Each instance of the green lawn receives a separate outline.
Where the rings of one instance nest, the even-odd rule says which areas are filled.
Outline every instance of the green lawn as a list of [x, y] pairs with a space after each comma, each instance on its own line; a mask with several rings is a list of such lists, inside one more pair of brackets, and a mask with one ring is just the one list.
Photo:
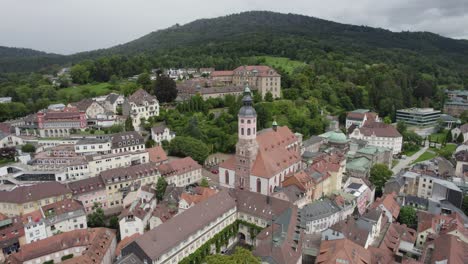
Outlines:
[[445, 141], [446, 135], [448, 131], [449, 130], [445, 130], [439, 133], [432, 134], [430, 135], [431, 141], [437, 141], [437, 142], [442, 144]]
[[96, 84], [89, 84], [70, 87], [58, 90], [58, 95], [61, 100], [68, 102], [73, 102], [78, 101], [84, 98], [88, 98], [96, 96], [104, 95], [108, 94], [113, 91], [111, 84], [107, 83], [98, 83]]
[[418, 149], [413, 150], [409, 151], [403, 151], [402, 154], [408, 156], [408, 157], [412, 156], [421, 149], [420, 148], [419, 146]]
[[298, 67], [304, 66], [307, 65], [303, 62], [292, 60], [288, 58], [280, 57], [264, 56], [260, 56], [256, 58], [266, 59], [265, 60], [265, 64], [275, 68], [281, 68], [287, 72], [289, 74], [291, 74], [294, 70], [294, 69]]
[[425, 151], [424, 153], [413, 162], [413, 164], [416, 163], [432, 159], [438, 156], [438, 154], [434, 152], [430, 151]]

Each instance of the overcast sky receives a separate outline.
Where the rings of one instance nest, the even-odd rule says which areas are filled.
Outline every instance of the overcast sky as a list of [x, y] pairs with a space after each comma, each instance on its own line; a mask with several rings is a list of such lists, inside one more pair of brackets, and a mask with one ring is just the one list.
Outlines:
[[176, 23], [183, 24], [201, 18], [209, 18], [251, 10], [266, 10], [307, 15], [339, 22], [380, 27], [396, 31], [408, 30], [413, 31], [431, 31], [448, 37], [468, 39], [468, 0], [285, 0], [174, 0], [170, 1], [150, 0], [0, 0], [0, 46], [26, 47], [44, 51], [65, 54], [108, 47], [130, 41], [153, 31], [166, 28]]

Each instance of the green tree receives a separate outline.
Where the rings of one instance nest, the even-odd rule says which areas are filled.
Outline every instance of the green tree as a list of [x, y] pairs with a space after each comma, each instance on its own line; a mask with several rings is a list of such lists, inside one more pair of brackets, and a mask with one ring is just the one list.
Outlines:
[[150, 93], [152, 92], [151, 90], [152, 82], [149, 73], [145, 72], [138, 76], [137, 83], [140, 86], [148, 92]]
[[85, 84], [89, 82], [90, 74], [90, 73], [87, 68], [87, 67], [81, 64], [76, 64], [71, 68], [70, 73], [71, 77], [73, 82], [79, 84]]
[[265, 94], [264, 98], [265, 96], [265, 101], [269, 102], [273, 102], [273, 96], [271, 92], [269, 91]]
[[460, 115], [460, 118], [462, 123], [468, 123], [468, 110], [463, 111]]
[[451, 129], [450, 131], [447, 131], [445, 141], [449, 143], [453, 141], [452, 133]]
[[169, 148], [169, 154], [174, 156], [185, 157], [189, 156], [199, 163], [202, 164], [208, 156], [210, 152], [210, 150], [207, 145], [203, 142], [197, 139], [190, 137], [178, 136], [170, 141]]
[[404, 134], [406, 132], [407, 128], [407, 127], [406, 123], [402, 121], [398, 121], [397, 124], [397, 130], [401, 133], [399, 134]]
[[147, 148], [151, 148], [155, 146], [156, 144], [156, 142], [152, 139], [150, 138], [146, 141], [145, 146]]
[[164, 194], [168, 185], [168, 184], [165, 178], [163, 177], [159, 177], [156, 186], [156, 197], [158, 201], [160, 201], [164, 198]]
[[209, 264], [235, 264], [244, 263], [254, 264], [258, 264], [262, 263], [260, 258], [253, 255], [252, 252], [244, 248], [240, 247], [236, 247], [234, 254], [230, 255], [222, 255], [218, 254], [214, 255], [210, 255], [206, 257], [206, 263]]
[[122, 93], [126, 96], [128, 96], [132, 94], [137, 91], [139, 87], [138, 86], [137, 84], [132, 82], [129, 82], [122, 85], [121, 84], [121, 89]]
[[209, 187], [209, 183], [207, 179], [208, 178], [203, 177], [200, 183], [200, 186], [203, 187]]
[[392, 122], [392, 120], [390, 116], [386, 116], [383, 121], [384, 121], [385, 124], [391, 124]]
[[99, 203], [95, 203], [93, 206], [93, 213], [89, 214], [87, 217], [87, 223], [88, 227], [105, 227], [105, 217], [104, 212]]
[[468, 215], [468, 195], [465, 195], [463, 199], [462, 206], [462, 208], [461, 208], [465, 214], [466, 215]]
[[129, 115], [125, 121], [125, 131], [134, 131], [133, 121], [131, 117]]
[[30, 153], [34, 153], [36, 151], [36, 147], [32, 144], [28, 143], [26, 144], [21, 147], [21, 151], [23, 152]]
[[382, 189], [387, 181], [389, 180], [393, 173], [392, 172], [388, 167], [387, 165], [379, 163], [378, 163], [373, 166], [372, 167], [370, 173], [370, 177], [369, 179], [371, 182], [376, 188], [376, 195], [382, 193]]
[[122, 124], [115, 124], [113, 125], [108, 129], [109, 133], [113, 134], [122, 132], [126, 129], [125, 128]]
[[119, 220], [117, 216], [112, 216], [109, 220], [109, 226], [107, 227], [114, 229], [119, 230]]
[[154, 84], [154, 93], [159, 101], [164, 103], [165, 102], [171, 102], [175, 100], [177, 96], [178, 90], [177, 90], [175, 81], [165, 75], [162, 75], [158, 76]]
[[398, 220], [401, 224], [405, 224], [409, 227], [411, 228], [415, 228], [417, 225], [417, 217], [415, 208], [411, 206], [404, 206], [402, 207], [401, 207], [399, 215]]
[[457, 138], [456, 141], [458, 144], [462, 144], [464, 142], [464, 138], [463, 133], [460, 133]]

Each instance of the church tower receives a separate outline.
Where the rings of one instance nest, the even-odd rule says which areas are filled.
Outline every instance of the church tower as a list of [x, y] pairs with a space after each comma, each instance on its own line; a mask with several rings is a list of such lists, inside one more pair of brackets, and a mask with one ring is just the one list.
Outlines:
[[257, 126], [257, 117], [256, 112], [253, 106], [253, 101], [250, 89], [246, 85], [244, 92], [242, 101], [243, 105], [239, 111], [238, 118], [238, 142], [236, 145], [236, 187], [249, 190], [250, 173], [258, 152], [258, 145], [256, 140]]

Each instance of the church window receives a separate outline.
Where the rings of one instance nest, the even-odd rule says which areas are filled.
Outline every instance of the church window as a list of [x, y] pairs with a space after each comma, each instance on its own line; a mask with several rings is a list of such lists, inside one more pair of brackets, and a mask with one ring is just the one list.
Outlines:
[[247, 135], [251, 135], [251, 129], [249, 128], [247, 128]]
[[256, 185], [257, 189], [257, 192], [260, 193], [261, 191], [261, 180], [259, 179], [257, 179], [257, 187]]

